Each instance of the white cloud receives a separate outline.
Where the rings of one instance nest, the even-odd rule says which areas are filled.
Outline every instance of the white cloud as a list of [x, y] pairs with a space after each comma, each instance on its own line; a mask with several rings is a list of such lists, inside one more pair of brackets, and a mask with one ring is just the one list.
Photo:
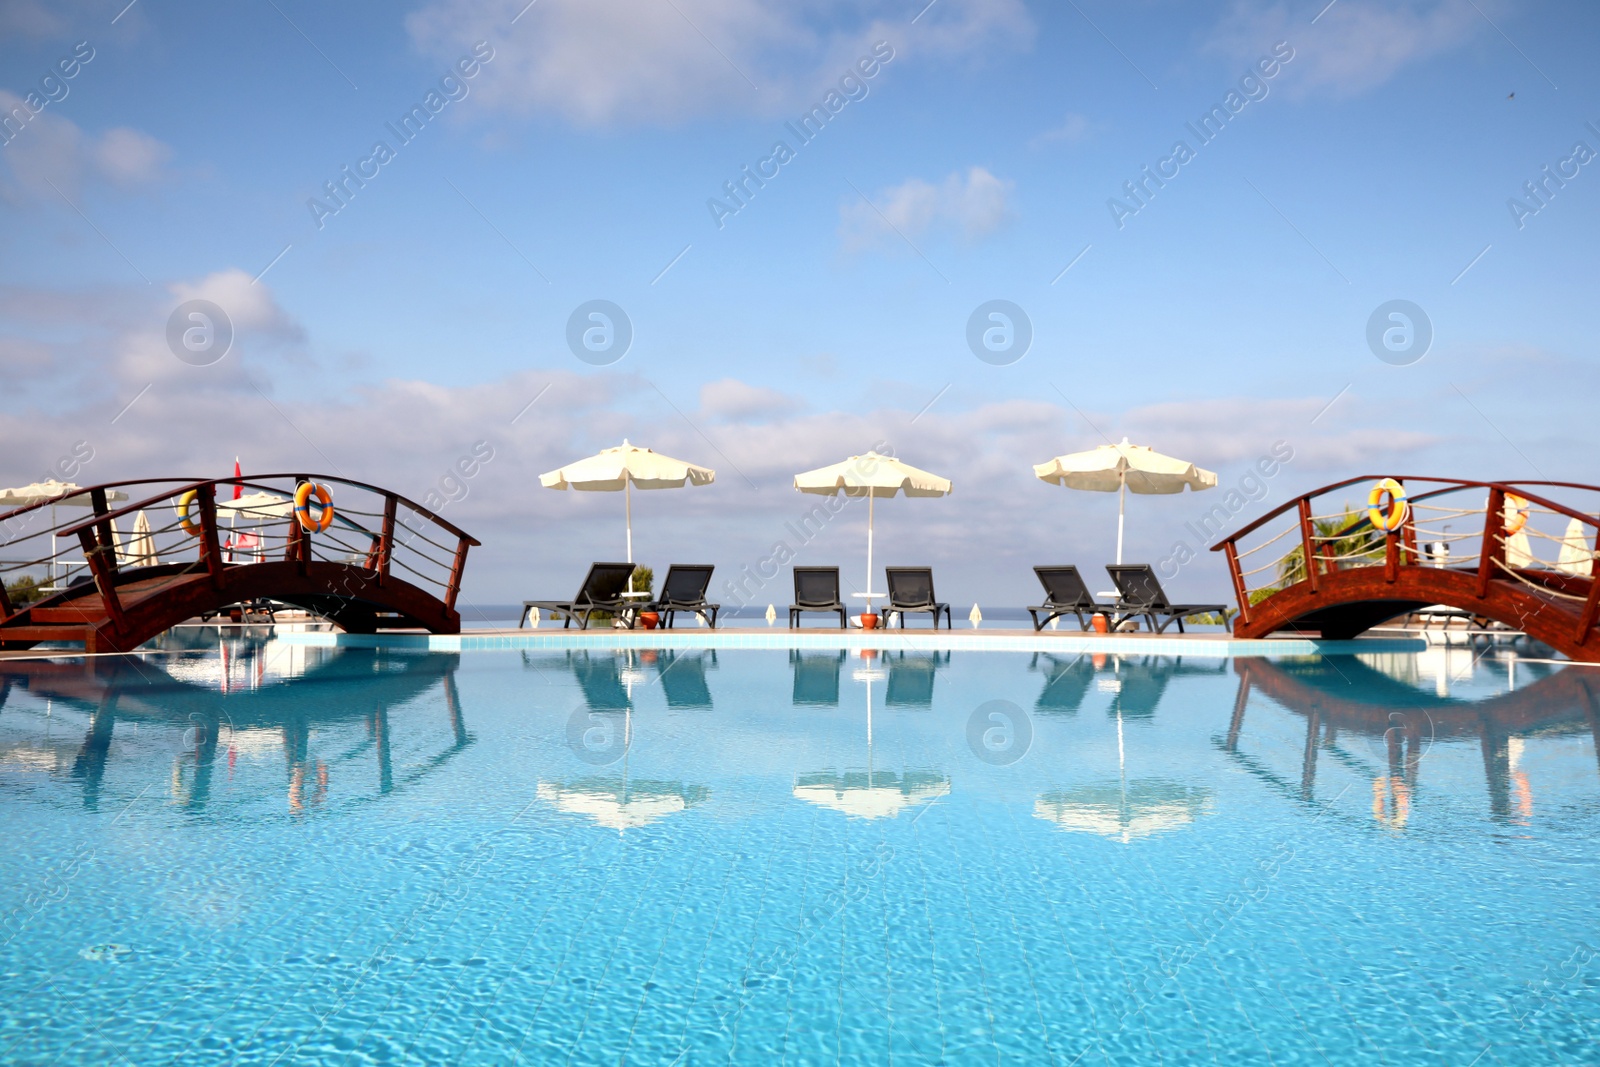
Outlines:
[[708, 416], [729, 421], [752, 421], [793, 411], [796, 406], [795, 399], [777, 391], [748, 384], [732, 378], [727, 378], [702, 385], [700, 392], [700, 410]]
[[212, 301], [227, 312], [236, 329], [266, 333], [282, 339], [303, 340], [303, 329], [276, 302], [269, 287], [263, 283], [253, 283], [250, 275], [239, 268], [230, 268], [206, 276], [194, 282], [177, 282], [168, 287], [177, 302], [199, 299]]
[[[862, 409], [819, 411], [790, 389], [727, 378], [704, 384], [694, 404], [692, 382], [673, 387], [671, 403], [636, 376], [552, 367], [528, 369], [469, 386], [393, 379], [331, 389], [315, 363], [292, 368], [266, 357], [305, 331], [267, 286], [232, 268], [164, 287], [61, 294], [0, 288], [0, 369], [10, 402], [0, 409], [0, 485], [32, 482], [82, 439], [95, 451], [79, 481], [226, 472], [237, 453], [248, 471], [301, 470], [372, 482], [421, 500], [479, 440], [491, 444], [495, 457], [443, 514], [485, 542], [468, 563], [467, 600], [498, 603], [571, 593], [588, 561], [622, 552], [622, 500], [614, 493], [559, 493], [538, 488], [538, 474], [626, 438], [718, 470], [712, 487], [634, 495], [635, 549], [660, 574], [672, 559], [712, 561], [721, 580], [763, 560], [819, 500], [792, 491], [792, 475], [884, 443], [907, 461], [953, 479], [956, 491], [949, 499], [880, 501], [876, 509], [880, 563], [925, 562], [938, 569], [941, 593], [955, 602], [1013, 603], [1033, 594], [1031, 564], [1074, 561], [1092, 571], [1109, 558], [1115, 535], [1116, 495], [1068, 492], [1037, 482], [1028, 464], [1125, 436], [1219, 471], [1226, 487], [1281, 439], [1296, 456], [1242, 523], [1298, 492], [1364, 470], [1471, 470], [1504, 462], [1504, 444], [1482, 436], [1469, 408], [1441, 381], [1438, 396], [1462, 412], [1418, 429], [1394, 429], [1392, 396], [1357, 387], [1326, 413], [1327, 396], [1198, 398], [1108, 411], [1040, 397], [986, 400], [957, 389], [919, 417], [927, 383], [876, 382], [871, 394], [894, 399]], [[178, 301], [206, 298], [226, 307], [238, 330], [237, 351], [215, 366], [189, 367], [166, 350], [165, 320]], [[1217, 494], [1129, 501], [1129, 557], [1156, 562]], [[847, 565], [846, 580], [858, 581], [866, 515], [852, 504], [801, 552], [800, 562]], [[1226, 593], [1220, 562], [1209, 554], [1185, 570], [1173, 593], [1208, 598]], [[1581, 384], [1594, 375], [1579, 358], [1549, 368]], [[1551, 440], [1537, 455], [1582, 456], [1581, 441]], [[785, 571], [761, 593], [760, 603], [787, 603]]]
[[172, 149], [147, 133], [126, 127], [115, 127], [100, 135], [87, 134], [72, 121], [54, 112], [51, 104], [35, 114], [17, 95], [0, 89], [0, 115], [26, 118], [26, 123], [10, 131], [11, 138], [0, 154], [10, 169], [11, 182], [0, 182], [0, 195], [16, 204], [26, 199], [57, 198], [51, 183], [69, 195], [75, 195], [86, 175], [93, 174], [125, 188], [153, 183], [161, 178]]
[[840, 238], [846, 250], [857, 250], [904, 237], [912, 240], [938, 226], [951, 228], [970, 241], [990, 233], [1010, 218], [1008, 199], [1015, 183], [995, 177], [986, 168], [973, 166], [965, 174], [953, 173], [936, 186], [914, 177], [879, 194], [871, 204], [861, 202], [859, 197], [846, 201], [841, 208]]
[[17, 37], [40, 39], [58, 36], [65, 32], [66, 24], [62, 17], [38, 0], [0, 0], [0, 38], [12, 39]]
[[[1409, 64], [1420, 62], [1457, 46], [1488, 25], [1473, 5], [1450, 0], [1338, 0], [1312, 26], [1301, 20], [1298, 8], [1292, 18], [1287, 4], [1238, 0], [1207, 42], [1208, 50], [1244, 61], [1254, 60], [1275, 42], [1287, 40], [1297, 52], [1288, 69], [1295, 92], [1323, 91], [1337, 97], [1353, 96], [1383, 84]], [[1499, 5], [1485, 0], [1479, 6], [1493, 13]]]
[[1071, 112], [1066, 115], [1061, 123], [1035, 136], [1030, 143], [1037, 145], [1055, 142], [1076, 143], [1082, 141], [1093, 130], [1093, 125], [1087, 117], [1079, 113]]
[[92, 147], [93, 160], [101, 173], [117, 184], [126, 186], [152, 182], [159, 178], [164, 165], [171, 155], [170, 147], [146, 133], [127, 127], [118, 127], [107, 131]]
[[486, 105], [519, 114], [555, 113], [579, 125], [646, 123], [671, 124], [705, 114], [737, 113], [775, 115], [813, 102], [820, 87], [833, 84], [879, 41], [929, 55], [980, 54], [999, 43], [1027, 43], [1033, 29], [1022, 0], [940, 0], [919, 23], [914, 43], [901, 21], [871, 19], [852, 0], [809, 0], [788, 5], [752, 0], [543, 0], [524, 9], [513, 26], [507, 24], [522, 6], [521, 0], [429, 0], [406, 21], [416, 47], [441, 61], [451, 61], [482, 39], [497, 50], [474, 92]]

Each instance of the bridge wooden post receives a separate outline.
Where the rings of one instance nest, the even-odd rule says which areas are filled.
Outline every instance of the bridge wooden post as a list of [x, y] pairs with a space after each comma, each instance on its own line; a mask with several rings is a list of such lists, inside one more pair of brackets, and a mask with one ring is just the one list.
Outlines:
[[214, 483], [206, 483], [198, 488], [197, 497], [201, 505], [201, 553], [214, 588], [221, 590], [224, 585], [224, 573], [216, 522], [217, 515]]
[[286, 537], [286, 544], [284, 558], [284, 562], [295, 562], [299, 557], [300, 543], [303, 532], [297, 519], [291, 511], [288, 521], [289, 528]]
[[[96, 525], [99, 546], [110, 552], [109, 570], [115, 575], [119, 568], [115, 553], [115, 539], [109, 519], [103, 519]], [[90, 493], [92, 509], [96, 515], [104, 515], [110, 510], [105, 487], [94, 487]]]
[[1252, 688], [1252, 682], [1247, 661], [1236, 661], [1237, 664], [1242, 664], [1244, 668], [1240, 672], [1240, 678], [1225, 745], [1227, 752], [1236, 752]]
[[[1590, 588], [1580, 615], [1575, 636], [1576, 643], [1581, 646], [1585, 644], [1592, 629], [1600, 618], [1600, 576], [1594, 573], [1594, 563], [1590, 565]], [[1595, 537], [1595, 552], [1600, 555], [1600, 529], [1597, 529]]]
[[465, 538], [459, 538], [456, 552], [454, 556], [450, 578], [445, 599], [445, 605], [448, 610], [453, 610], [459, 591], [469, 545], [469, 541]]
[[1251, 607], [1248, 594], [1242, 577], [1235, 543], [1231, 540], [1224, 543], [1224, 550], [1239, 608], [1239, 621], [1248, 624], [1251, 617]]
[[1302, 548], [1302, 556], [1311, 592], [1316, 593], [1319, 588], [1313, 545], [1314, 541], [1310, 498], [1302, 497], [1299, 502], [1298, 509]]
[[389, 575], [393, 549], [397, 502], [393, 495], [386, 496], [382, 525], [377, 571], [379, 586], [384, 585]]
[[91, 527], [84, 527], [78, 530], [78, 535], [85, 557], [98, 589], [108, 617], [119, 631], [125, 629], [125, 618], [115, 586], [114, 573], [107, 564], [105, 557], [108, 550], [97, 544]]
[[1398, 577], [1399, 551], [1398, 545], [1399, 539], [1394, 532], [1387, 532], [1385, 539], [1385, 582], [1393, 584]]
[[1496, 562], [1504, 559], [1504, 489], [1494, 485], [1489, 491], [1482, 536], [1476, 596], [1480, 599], [1486, 597]]
[[4, 581], [0, 579], [0, 623], [15, 614], [15, 609], [5, 589]]
[[1411, 565], [1417, 565], [1420, 561], [1416, 529], [1416, 509], [1408, 505], [1406, 517], [1401, 529], [1401, 535], [1406, 552], [1402, 557], [1401, 562]]

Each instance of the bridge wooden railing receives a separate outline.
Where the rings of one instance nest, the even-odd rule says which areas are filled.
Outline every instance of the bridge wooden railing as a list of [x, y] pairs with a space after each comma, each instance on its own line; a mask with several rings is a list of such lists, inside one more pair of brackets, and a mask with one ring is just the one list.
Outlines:
[[[230, 567], [274, 560], [299, 563], [301, 573], [313, 560], [355, 567], [381, 585], [394, 573], [433, 593], [453, 612], [469, 548], [481, 542], [425, 507], [390, 490], [340, 477], [294, 473], [197, 480], [139, 479], [81, 488], [0, 514], [0, 572], [0, 578], [45, 571], [47, 600], [64, 599], [88, 578], [97, 587], [107, 615], [120, 624], [122, 610], [116, 587], [135, 577], [178, 576], [204, 571], [222, 588]], [[293, 514], [295, 488], [307, 480], [329, 487], [335, 518], [327, 531], [307, 532]], [[0, 622], [20, 613], [0, 584]], [[176, 514], [177, 502], [191, 491], [195, 497], [185, 516]], [[57, 509], [80, 510], [87, 506], [90, 516], [61, 519]], [[149, 532], [136, 535], [133, 528], [141, 514], [149, 523]], [[313, 494], [312, 516], [321, 514]], [[144, 491], [140, 499], [119, 503]]]
[[[1242, 624], [1248, 625], [1264, 599], [1290, 590], [1316, 593], [1331, 575], [1359, 568], [1381, 568], [1386, 584], [1404, 584], [1404, 574], [1421, 568], [1450, 569], [1476, 574], [1476, 596], [1485, 597], [1492, 581], [1514, 582], [1566, 606], [1576, 614], [1576, 643], [1583, 644], [1600, 615], [1600, 583], [1593, 581], [1594, 561], [1600, 554], [1600, 487], [1568, 482], [1534, 481], [1490, 482], [1410, 476], [1364, 475], [1327, 485], [1297, 497], [1220, 540], [1212, 549], [1225, 554]], [[1386, 533], [1367, 519], [1367, 491], [1384, 477], [1393, 477], [1406, 490], [1408, 513], [1400, 528]]]

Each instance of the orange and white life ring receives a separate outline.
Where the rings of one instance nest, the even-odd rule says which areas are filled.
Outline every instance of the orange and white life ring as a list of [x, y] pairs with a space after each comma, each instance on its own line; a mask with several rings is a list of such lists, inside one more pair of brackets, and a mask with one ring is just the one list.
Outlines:
[[[302, 483], [297, 487], [294, 498], [296, 520], [306, 532], [324, 532], [332, 525], [335, 515], [331, 494], [326, 485], [307, 481]], [[320, 506], [320, 514], [314, 519], [312, 515], [310, 499], [314, 492]]]
[[1507, 493], [1504, 498], [1505, 536], [1510, 537], [1520, 532], [1526, 526], [1531, 508], [1529, 501], [1525, 498], [1513, 493]]

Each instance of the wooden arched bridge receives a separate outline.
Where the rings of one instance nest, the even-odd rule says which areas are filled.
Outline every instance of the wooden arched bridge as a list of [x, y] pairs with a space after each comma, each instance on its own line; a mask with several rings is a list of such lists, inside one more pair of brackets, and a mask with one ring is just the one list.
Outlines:
[[[425, 507], [387, 490], [342, 478], [294, 474], [189, 481], [151, 479], [75, 487], [0, 514], [0, 576], [45, 573], [43, 600], [15, 605], [0, 584], [0, 649], [21, 649], [42, 642], [82, 643], [86, 652], [128, 652], [178, 623], [241, 604], [268, 601], [304, 608], [355, 634], [407, 628], [458, 634], [461, 620], [455, 606], [468, 549], [481, 543]], [[296, 518], [295, 490], [307, 481], [330, 491], [331, 516], [314, 493], [308, 501], [307, 523]]]
[[1600, 661], [1600, 639], [1594, 632], [1600, 609], [1600, 585], [1594, 581], [1594, 560], [1600, 552], [1600, 487], [1560, 482], [1487, 482], [1395, 476], [1406, 497], [1404, 509], [1382, 508], [1380, 518], [1403, 512], [1403, 521], [1387, 532], [1369, 518], [1367, 492], [1387, 476], [1350, 478], [1302, 495], [1225, 538], [1213, 548], [1225, 553], [1240, 611], [1234, 633], [1250, 639], [1285, 630], [1320, 633], [1323, 638], [1348, 639], [1396, 617], [1443, 606], [1477, 620], [1496, 622], [1531, 636], [1574, 660]]

